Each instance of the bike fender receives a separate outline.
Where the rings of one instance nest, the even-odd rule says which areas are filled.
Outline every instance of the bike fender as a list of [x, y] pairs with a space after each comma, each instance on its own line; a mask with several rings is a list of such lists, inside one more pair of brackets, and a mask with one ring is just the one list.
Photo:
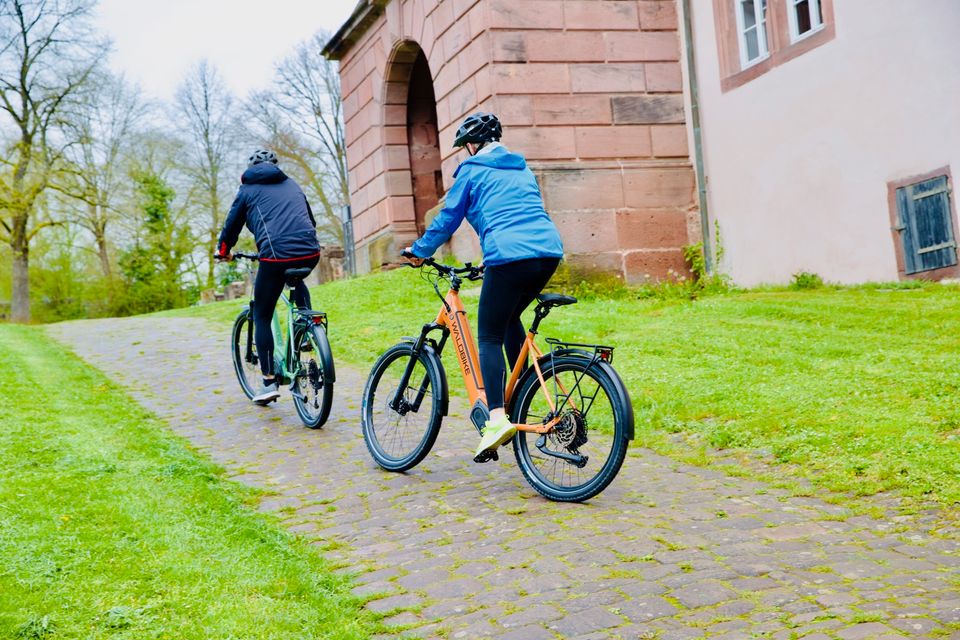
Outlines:
[[[440, 382], [441, 388], [437, 391], [440, 393], [441, 405], [441, 415], [448, 416], [449, 399], [447, 383], [447, 379], [442, 361], [439, 355], [431, 344], [425, 343], [422, 348], [422, 352], [425, 358], [427, 365], [433, 369], [435, 376]], [[416, 339], [411, 338], [402, 340], [403, 344], [415, 345]]]
[[314, 326], [314, 331], [323, 331], [323, 339], [319, 341], [319, 356], [324, 364], [324, 371], [328, 373], [328, 377], [325, 382], [335, 383], [336, 379], [334, 360], [331, 348], [325, 332], [321, 327]]
[[[616, 370], [608, 363], [599, 359], [593, 366], [603, 370], [612, 382], [616, 393], [626, 412], [625, 419], [625, 433], [628, 440], [633, 440], [635, 435], [633, 406], [626, 387]], [[568, 355], [574, 355], [593, 359], [594, 353], [585, 350], [570, 348], [564, 348], [545, 354], [536, 361], [542, 371], [550, 369], [553, 358]], [[536, 377], [536, 369], [530, 365], [521, 375], [515, 387], [515, 391], [522, 389], [530, 376]], [[511, 399], [508, 414], [512, 416], [517, 396], [515, 392]]]

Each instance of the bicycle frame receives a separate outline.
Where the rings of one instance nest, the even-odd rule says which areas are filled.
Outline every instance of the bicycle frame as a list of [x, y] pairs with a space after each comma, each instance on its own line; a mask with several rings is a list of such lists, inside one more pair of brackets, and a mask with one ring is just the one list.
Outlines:
[[[294, 379], [299, 371], [292, 371], [287, 369], [289, 362], [300, 362], [294, 357], [293, 348], [294, 325], [296, 316], [294, 303], [284, 290], [281, 294], [279, 299], [283, 304], [286, 310], [286, 324], [287, 334], [284, 340], [281, 325], [280, 310], [275, 307], [271, 322], [271, 330], [274, 340], [275, 374], [284, 384]], [[246, 358], [250, 362], [254, 340], [253, 331], [248, 332], [247, 343], [247, 351]], [[248, 273], [252, 274], [252, 263], [257, 257], [238, 253], [237, 257], [249, 260]], [[253, 299], [249, 303], [251, 318], [253, 313]], [[277, 348], [283, 344], [282, 352]]]
[[275, 373], [284, 379], [291, 380], [296, 376], [297, 371], [290, 371], [287, 369], [288, 363], [294, 361], [292, 350], [292, 346], [294, 331], [294, 304], [286, 294], [282, 293], [280, 299], [284, 304], [286, 308], [287, 330], [286, 340], [284, 340], [281, 330], [280, 317], [279, 311], [275, 308], [271, 324], [271, 330], [273, 334], [275, 347], [274, 353], [277, 353], [276, 346], [283, 344], [284, 348], [277, 363], [277, 370]]
[[[476, 405], [479, 401], [486, 407], [486, 397], [476, 344], [473, 338], [466, 312], [459, 296], [458, 287], [454, 286], [448, 291], [435, 321], [424, 326], [415, 347], [418, 351], [427, 340], [427, 335], [434, 330], [443, 330], [443, 337], [436, 347], [438, 354], [442, 351], [448, 337], [452, 337], [458, 362], [471, 405]], [[512, 397], [528, 356], [532, 355], [533, 366], [541, 384], [541, 389], [553, 414], [557, 413], [554, 401], [546, 391], [546, 386], [538, 361], [544, 355], [534, 341], [535, 333], [532, 329], [527, 335], [519, 357], [512, 370], [506, 385], [504, 398], [508, 406]], [[556, 415], [545, 424], [516, 424], [517, 430], [541, 434], [549, 433], [560, 420], [560, 416]], [[426, 378], [422, 383], [413, 407], [418, 408], [426, 392]], [[408, 381], [416, 360], [411, 359], [403, 377], [403, 381]], [[401, 390], [406, 386], [406, 382], [402, 382], [392, 402], [395, 409], [398, 404]]]

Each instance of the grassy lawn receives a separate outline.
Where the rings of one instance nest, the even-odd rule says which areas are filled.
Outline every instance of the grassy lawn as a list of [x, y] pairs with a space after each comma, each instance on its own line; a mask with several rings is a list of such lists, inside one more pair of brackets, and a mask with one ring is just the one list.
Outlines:
[[[921, 288], [877, 287], [799, 291], [754, 291], [711, 296], [695, 302], [683, 300], [642, 300], [633, 295], [584, 299], [578, 305], [557, 310], [543, 324], [542, 334], [577, 341], [599, 341], [617, 346], [615, 364], [631, 392], [638, 419], [638, 442], [695, 462], [707, 462], [712, 449], [741, 450], [763, 455], [783, 477], [805, 477], [821, 488], [854, 496], [890, 491], [951, 506], [960, 504], [960, 289], [932, 284]], [[385, 348], [434, 318], [440, 302], [414, 269], [403, 269], [314, 288], [315, 307], [329, 312], [335, 358], [366, 369]], [[175, 312], [229, 324], [242, 303], [229, 302]], [[446, 367], [455, 389], [460, 387], [456, 365], [446, 353]], [[468, 293], [465, 304], [475, 323], [477, 297]]]
[[0, 325], [0, 357], [7, 373], [0, 399], [0, 638], [367, 638], [376, 628], [375, 620], [363, 613], [346, 580], [336, 575], [313, 549], [249, 507], [255, 494], [221, 478], [219, 470], [199, 457], [104, 378], [53, 344], [39, 328]]

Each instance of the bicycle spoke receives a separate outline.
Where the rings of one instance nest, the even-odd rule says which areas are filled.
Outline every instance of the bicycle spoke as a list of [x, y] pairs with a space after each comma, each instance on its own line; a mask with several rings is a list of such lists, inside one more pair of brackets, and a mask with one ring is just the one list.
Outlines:
[[550, 487], [566, 490], [575, 490], [592, 482], [610, 457], [614, 448], [614, 426], [613, 401], [586, 364], [581, 364], [576, 367], [553, 368], [546, 371], [551, 380], [545, 380], [548, 389], [553, 392], [552, 400], [557, 412], [552, 412], [539, 383], [528, 391], [519, 420], [530, 424], [547, 422], [547, 416], [552, 416], [556, 421], [554, 428], [545, 436], [544, 451], [537, 448], [541, 436], [529, 433], [521, 434], [523, 454], [529, 462], [535, 476]]
[[[408, 384], [401, 389], [398, 386], [404, 374], [409, 358], [403, 356], [392, 361], [379, 380], [371, 406], [376, 408], [370, 415], [372, 430], [379, 447], [385, 455], [391, 458], [403, 458], [419, 446], [432, 420], [433, 398], [433, 389], [429, 384], [420, 391], [427, 372], [420, 361], [416, 363], [410, 375]], [[423, 393], [416, 411], [413, 405]], [[390, 405], [397, 399], [396, 409]]]

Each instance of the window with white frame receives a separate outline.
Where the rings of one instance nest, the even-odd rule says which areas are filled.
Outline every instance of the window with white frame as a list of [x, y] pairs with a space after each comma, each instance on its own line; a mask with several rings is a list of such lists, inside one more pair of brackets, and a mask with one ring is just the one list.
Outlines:
[[788, 10], [788, 18], [791, 42], [796, 42], [823, 28], [822, 0], [787, 0]]
[[769, 56], [769, 52], [766, 27], [767, 23], [767, 0], [734, 0], [736, 9], [741, 65], [743, 69], [753, 65]]

